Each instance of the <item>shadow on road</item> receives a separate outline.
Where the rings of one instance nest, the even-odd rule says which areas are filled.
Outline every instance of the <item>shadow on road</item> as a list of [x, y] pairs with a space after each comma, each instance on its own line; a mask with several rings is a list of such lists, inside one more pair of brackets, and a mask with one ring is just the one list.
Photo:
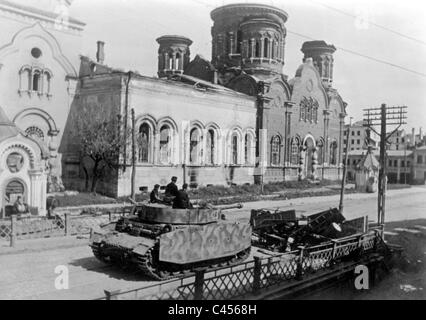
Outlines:
[[133, 265], [119, 265], [101, 262], [94, 257], [87, 257], [78, 259], [71, 261], [70, 265], [83, 268], [91, 272], [101, 273], [111, 278], [119, 280], [143, 282], [152, 282], [153, 280], [141, 273], [141, 271], [137, 269], [137, 267]]

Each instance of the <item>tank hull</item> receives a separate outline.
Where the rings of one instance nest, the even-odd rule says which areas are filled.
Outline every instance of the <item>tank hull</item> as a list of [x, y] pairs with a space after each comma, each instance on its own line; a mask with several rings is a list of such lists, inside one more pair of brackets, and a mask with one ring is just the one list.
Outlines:
[[200, 267], [215, 267], [219, 265], [230, 265], [241, 261], [248, 257], [251, 246], [251, 237], [252, 229], [249, 224], [228, 221], [219, 219], [220, 210], [214, 209], [180, 210], [172, 217], [173, 211], [163, 211], [157, 207], [155, 208], [150, 207], [149, 210], [144, 209], [135, 216], [121, 218], [116, 224], [110, 224], [98, 230], [93, 230], [90, 239], [90, 245], [96, 258], [105, 262], [116, 263], [134, 263], [144, 273], [158, 280], [162, 280], [188, 272]]
[[197, 263], [201, 261], [233, 256], [251, 247], [251, 227], [247, 224], [241, 224], [229, 222], [221, 222], [221, 223], [199, 226], [193, 226], [160, 235], [159, 261], [177, 264]]

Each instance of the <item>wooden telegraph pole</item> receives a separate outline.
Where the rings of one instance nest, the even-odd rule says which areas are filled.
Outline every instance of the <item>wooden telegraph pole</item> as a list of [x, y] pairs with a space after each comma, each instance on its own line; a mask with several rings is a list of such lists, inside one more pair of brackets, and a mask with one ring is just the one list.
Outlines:
[[[383, 225], [385, 221], [385, 206], [386, 184], [387, 180], [386, 175], [386, 167], [387, 163], [386, 158], [386, 144], [388, 139], [399, 129], [401, 125], [406, 124], [407, 115], [407, 106], [390, 107], [386, 107], [386, 104], [382, 104], [380, 108], [376, 108], [364, 109], [364, 126], [366, 126], [380, 136], [380, 158], [379, 162], [380, 164], [378, 184], [378, 204], [377, 221], [379, 225]], [[398, 126], [389, 134], [386, 134], [387, 126], [392, 126], [394, 125]], [[380, 134], [375, 130], [373, 126], [380, 126]]]
[[346, 149], [344, 163], [343, 171], [343, 175], [341, 185], [340, 195], [339, 210], [340, 213], [343, 214], [343, 203], [344, 193], [346, 181], [348, 162], [348, 155], [350, 147], [350, 141], [349, 141], [352, 122], [352, 117], [350, 117], [350, 122], [347, 130], [346, 141]]
[[135, 185], [136, 165], [136, 149], [135, 130], [135, 113], [133, 107], [131, 110], [132, 136], [131, 134], [132, 140], [132, 165], [131, 184], [131, 197], [134, 201], [135, 199]]

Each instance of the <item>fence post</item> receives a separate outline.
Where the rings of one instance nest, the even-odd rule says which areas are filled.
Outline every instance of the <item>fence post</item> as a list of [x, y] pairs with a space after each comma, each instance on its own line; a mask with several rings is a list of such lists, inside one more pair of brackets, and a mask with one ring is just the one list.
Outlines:
[[112, 220], [112, 212], [111, 211], [107, 211], [109, 220], [110, 223]]
[[10, 247], [15, 247], [16, 241], [16, 216], [12, 214], [11, 217], [11, 223], [10, 240]]
[[297, 280], [301, 280], [303, 275], [303, 265], [304, 251], [305, 247], [304, 246], [300, 246], [298, 247], [300, 250], [299, 255], [297, 263], [296, 278]]
[[70, 222], [69, 214], [67, 213], [64, 214], [65, 220], [64, 224], [65, 234], [67, 236], [69, 234]]
[[196, 270], [195, 271], [195, 281], [194, 296], [194, 300], [202, 300], [203, 298], [203, 294], [204, 278], [205, 270], [203, 269], [198, 269]]
[[[253, 293], [257, 294], [259, 291], [261, 287], [261, 267], [262, 265], [260, 257], [256, 256], [254, 256], [254, 260], [253, 279]], [[269, 264], [268, 267], [269, 269]]]
[[335, 259], [337, 252], [336, 247], [337, 249], [337, 242], [334, 240], [332, 240], [333, 244], [332, 259], [333, 260]]
[[104, 290], [104, 291], [106, 298], [106, 300], [118, 300], [117, 294], [118, 295], [120, 293], [120, 289], [118, 290], [112, 290], [114, 291]]

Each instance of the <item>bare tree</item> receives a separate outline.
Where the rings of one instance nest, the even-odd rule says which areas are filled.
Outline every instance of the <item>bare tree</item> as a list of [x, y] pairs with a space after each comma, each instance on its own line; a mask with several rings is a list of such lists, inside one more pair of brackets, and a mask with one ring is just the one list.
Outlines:
[[72, 122], [73, 123], [72, 136], [73, 142], [78, 150], [85, 175], [86, 183], [86, 191], [89, 186], [89, 169], [85, 160], [90, 158], [92, 182], [90, 187], [90, 191], [96, 193], [97, 184], [100, 179], [105, 176], [107, 169], [118, 169], [120, 156], [124, 150], [123, 146], [129, 142], [129, 138], [131, 133], [130, 128], [126, 133], [124, 127], [124, 122], [119, 115], [109, 113], [100, 105], [83, 106], [79, 111], [74, 114]]

